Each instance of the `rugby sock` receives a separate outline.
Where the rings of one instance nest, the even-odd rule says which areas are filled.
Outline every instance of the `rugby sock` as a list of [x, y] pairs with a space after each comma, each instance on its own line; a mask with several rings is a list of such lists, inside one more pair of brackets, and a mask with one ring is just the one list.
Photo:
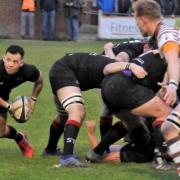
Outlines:
[[74, 147], [77, 135], [78, 135], [79, 129], [81, 125], [80, 123], [74, 120], [68, 120], [66, 124], [65, 123], [64, 134], [64, 144], [63, 155], [66, 155], [73, 154]]
[[158, 148], [161, 153], [166, 153], [167, 151], [167, 145], [163, 136], [161, 132], [161, 126], [164, 121], [161, 119], [156, 119], [153, 123], [153, 130], [154, 130], [153, 134], [153, 138], [155, 143], [155, 147]]
[[174, 138], [168, 141], [167, 140], [167, 144], [169, 148], [169, 153], [173, 159], [173, 160], [175, 163], [177, 167], [177, 172], [180, 177], [180, 136], [178, 136]]
[[100, 116], [100, 132], [101, 138], [105, 135], [112, 126], [112, 122], [113, 118], [111, 117]]
[[[100, 130], [101, 140], [102, 138], [108, 131], [112, 126], [112, 124], [113, 118], [111, 117], [100, 116]], [[109, 153], [110, 152], [109, 147], [106, 149], [107, 153]]]
[[15, 128], [10, 125], [7, 125], [9, 129], [9, 130], [8, 134], [4, 136], [6, 138], [13, 139], [17, 142], [15, 143], [19, 143], [23, 138], [22, 134], [17, 132]]
[[122, 123], [123, 122], [118, 121], [120, 122], [115, 123], [109, 131], [105, 134], [101, 140], [101, 141], [94, 149], [95, 153], [102, 155], [107, 148], [112, 144], [126, 135], [128, 131], [127, 130]]
[[169, 122], [173, 125], [175, 125], [173, 126], [179, 130], [180, 126], [180, 113], [176, 112], [177, 111], [172, 111], [170, 115], [168, 115], [167, 120]]
[[54, 119], [50, 127], [50, 133], [48, 143], [46, 149], [48, 151], [53, 152], [55, 151], [57, 147], [58, 141], [64, 130], [64, 125], [57, 123]]

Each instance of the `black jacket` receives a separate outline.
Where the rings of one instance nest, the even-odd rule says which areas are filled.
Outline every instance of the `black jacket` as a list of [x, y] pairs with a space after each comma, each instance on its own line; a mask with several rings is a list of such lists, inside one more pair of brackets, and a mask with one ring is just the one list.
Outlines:
[[83, 2], [82, 4], [81, 0], [67, 0], [63, 3], [64, 13], [65, 17], [77, 17], [81, 14], [82, 10], [82, 6]]
[[53, 10], [57, 10], [59, 6], [59, 4], [58, 0], [40, 0], [40, 9], [45, 11], [49, 12]]

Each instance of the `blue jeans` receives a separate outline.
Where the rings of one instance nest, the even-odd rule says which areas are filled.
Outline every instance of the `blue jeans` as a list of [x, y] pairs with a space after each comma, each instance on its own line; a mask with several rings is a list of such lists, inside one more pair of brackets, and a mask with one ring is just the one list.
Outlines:
[[[22, 11], [21, 14], [21, 19], [20, 30], [20, 34], [22, 37], [29, 38], [27, 37], [32, 38], [34, 37], [34, 12], [26, 12]], [[26, 31], [27, 29], [28, 31], [28, 32]]]
[[42, 27], [43, 40], [44, 39], [48, 40], [50, 39], [54, 39], [55, 37], [56, 20], [56, 12], [57, 11], [53, 10], [49, 12], [45, 11], [43, 11]]
[[67, 36], [69, 40], [78, 40], [79, 36], [79, 21], [78, 17], [72, 17], [72, 18], [70, 17], [65, 18], [67, 19]]

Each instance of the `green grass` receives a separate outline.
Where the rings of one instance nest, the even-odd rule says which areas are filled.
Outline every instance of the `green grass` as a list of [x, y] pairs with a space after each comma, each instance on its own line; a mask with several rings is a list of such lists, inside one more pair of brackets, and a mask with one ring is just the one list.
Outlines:
[[[101, 41], [90, 43], [51, 42], [35, 41], [26, 41], [4, 40], [0, 40], [0, 52], [1, 56], [10, 44], [18, 44], [23, 46], [26, 52], [25, 58], [28, 62], [36, 65], [43, 72], [44, 78], [44, 88], [38, 99], [35, 112], [30, 120], [24, 124], [19, 124], [9, 117], [7, 122], [13, 125], [20, 131], [26, 133], [36, 152], [35, 157], [31, 159], [24, 159], [14, 141], [5, 139], [1, 139], [0, 146], [0, 160], [1, 164], [0, 173], [0, 179], [5, 180], [3, 179], [11, 180], [9, 179], [18, 180], [26, 179], [35, 180], [77, 180], [90, 180], [94, 179], [121, 180], [174, 180], [178, 179], [174, 169], [166, 172], [162, 171], [156, 171], [152, 170], [150, 164], [136, 164], [132, 163], [128, 164], [122, 164], [118, 163], [114, 164], [94, 164], [89, 167], [84, 169], [78, 168], [65, 168], [53, 169], [52, 165], [58, 162], [58, 157], [51, 157], [45, 158], [41, 156], [42, 149], [46, 146], [49, 133], [49, 128], [51, 121], [55, 114], [55, 110], [50, 87], [48, 80], [48, 73], [49, 69], [55, 60], [62, 57], [65, 53], [74, 52], [91, 52], [89, 51], [101, 52], [104, 42], [105, 41]], [[101, 106], [99, 98], [94, 90], [83, 93], [86, 103], [87, 115], [87, 119], [94, 119], [98, 122], [98, 117], [101, 110]], [[76, 143], [76, 152], [83, 161], [88, 149], [88, 144], [85, 125], [83, 124]], [[11, 94], [11, 100], [17, 95], [31, 95], [31, 83], [25, 83], [25, 84], [15, 89]], [[62, 147], [62, 138], [58, 145]]]

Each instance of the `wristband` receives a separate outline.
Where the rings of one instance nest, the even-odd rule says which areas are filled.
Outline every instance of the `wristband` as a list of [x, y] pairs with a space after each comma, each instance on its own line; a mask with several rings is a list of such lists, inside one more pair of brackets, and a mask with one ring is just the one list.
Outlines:
[[130, 66], [131, 63], [127, 63], [125, 67], [125, 70], [129, 70]]
[[173, 87], [176, 91], [178, 87], [177, 86], [173, 84], [169, 84], [169, 86]]
[[31, 95], [31, 100], [35, 101], [36, 103], [37, 99], [38, 98], [36, 98], [32, 96]]
[[170, 80], [168, 83], [168, 85], [169, 85], [175, 88], [176, 90], [178, 87], [178, 82], [174, 80]]

